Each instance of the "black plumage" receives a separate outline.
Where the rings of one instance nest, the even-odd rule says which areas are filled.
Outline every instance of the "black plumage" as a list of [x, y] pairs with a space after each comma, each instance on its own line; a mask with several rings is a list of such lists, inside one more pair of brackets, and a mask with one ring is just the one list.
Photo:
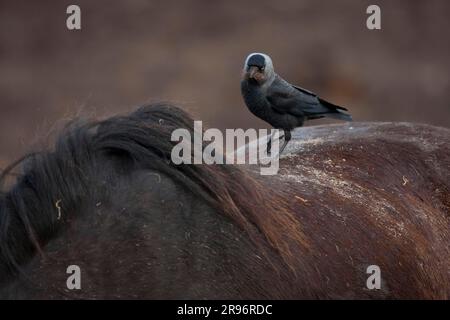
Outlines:
[[[347, 109], [329, 102], [319, 97], [314, 93], [305, 89], [290, 84], [275, 73], [273, 67], [270, 57], [264, 54], [259, 53], [255, 53], [248, 56], [245, 63], [243, 78], [241, 82], [241, 89], [244, 100], [249, 110], [259, 118], [269, 123], [275, 128], [280, 129], [284, 131], [284, 142], [280, 150], [281, 153], [291, 138], [291, 132], [294, 128], [303, 126], [305, 120], [317, 119], [327, 117], [348, 121], [352, 120], [350, 115], [346, 113]], [[268, 150], [270, 151], [271, 143], [271, 139], [268, 140]]]

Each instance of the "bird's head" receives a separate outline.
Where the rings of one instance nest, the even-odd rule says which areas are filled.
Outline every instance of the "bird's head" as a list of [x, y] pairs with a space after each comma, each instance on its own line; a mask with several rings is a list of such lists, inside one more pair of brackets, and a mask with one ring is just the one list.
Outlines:
[[248, 81], [254, 82], [261, 85], [272, 79], [275, 75], [271, 58], [267, 55], [263, 53], [252, 53], [246, 58], [243, 73], [243, 78]]

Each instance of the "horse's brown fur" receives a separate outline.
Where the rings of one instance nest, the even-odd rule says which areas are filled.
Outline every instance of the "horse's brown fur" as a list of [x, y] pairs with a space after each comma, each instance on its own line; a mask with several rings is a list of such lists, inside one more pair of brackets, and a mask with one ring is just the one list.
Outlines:
[[[0, 253], [1, 283], [8, 283], [0, 293], [0, 297], [67, 297], [200, 298], [448, 298], [450, 294], [449, 266], [450, 142], [449, 130], [422, 125], [373, 123], [305, 128], [298, 130], [280, 162], [280, 173], [275, 176], [259, 176], [257, 169], [224, 165], [174, 165], [168, 161], [173, 143], [169, 140], [173, 130], [182, 126], [192, 131], [192, 119], [178, 108], [165, 105], [152, 105], [129, 115], [70, 127], [60, 138], [54, 151], [44, 151], [28, 157], [26, 165], [16, 184], [0, 194]], [[86, 290], [79, 293], [64, 291], [65, 264], [79, 262], [91, 279]], [[382, 290], [366, 289], [366, 267], [374, 264], [380, 266], [382, 274]], [[15, 269], [25, 265], [28, 274], [37, 285], [32, 291], [22, 282], [14, 283]], [[61, 218], [55, 207], [55, 202], [60, 204]], [[36, 250], [42, 250], [43, 258], [35, 256]]]
[[[423, 125], [400, 123], [353, 123], [355, 124], [304, 128], [298, 130], [287, 154], [281, 159], [279, 176], [268, 178], [271, 188], [285, 190], [296, 204], [295, 211], [310, 248], [310, 254], [302, 254], [300, 258], [318, 266], [318, 271], [312, 277], [321, 284], [324, 292], [338, 292], [347, 286], [351, 288], [360, 287], [361, 295], [365, 290], [365, 267], [374, 264], [381, 267], [383, 281], [382, 290], [371, 292], [376, 297], [415, 298], [448, 298], [450, 294], [450, 130]], [[348, 298], [359, 297], [353, 290], [348, 289]]]

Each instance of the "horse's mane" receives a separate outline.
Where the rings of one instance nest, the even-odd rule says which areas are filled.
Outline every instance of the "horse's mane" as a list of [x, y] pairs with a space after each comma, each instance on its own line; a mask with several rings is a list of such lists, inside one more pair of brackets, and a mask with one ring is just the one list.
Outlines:
[[[89, 198], [93, 188], [89, 181], [93, 172], [103, 165], [98, 163], [118, 157], [127, 164], [127, 170], [146, 169], [161, 172], [172, 179], [231, 219], [238, 226], [247, 232], [249, 236], [256, 244], [269, 243], [273, 249], [277, 250], [285, 260], [289, 259], [291, 243], [303, 242], [297, 219], [292, 215], [287, 200], [275, 191], [269, 189], [254, 175], [233, 165], [175, 165], [170, 161], [172, 148], [176, 142], [171, 142], [171, 135], [174, 129], [186, 128], [193, 134], [193, 121], [189, 115], [179, 108], [166, 104], [155, 104], [142, 107], [128, 115], [117, 116], [101, 121], [71, 121], [57, 138], [54, 147], [27, 155], [3, 171], [0, 177], [0, 276], [0, 281], [19, 271], [22, 265], [38, 252], [43, 252], [42, 248], [61, 231], [71, 218], [75, 219], [81, 209], [81, 204]], [[17, 164], [21, 164], [21, 171], [12, 185], [6, 188], [4, 184], [6, 178]], [[57, 213], [58, 207], [68, 214], [61, 218]]]

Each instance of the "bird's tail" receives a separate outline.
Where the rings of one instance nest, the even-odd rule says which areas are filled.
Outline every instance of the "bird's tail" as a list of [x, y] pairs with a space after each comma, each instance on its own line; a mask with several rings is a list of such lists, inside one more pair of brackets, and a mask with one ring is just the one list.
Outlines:
[[340, 120], [348, 121], [352, 121], [352, 117], [350, 114], [337, 110], [334, 112], [328, 113], [327, 112], [326, 117], [337, 119]]
[[349, 111], [346, 108], [333, 104], [325, 100], [319, 98], [320, 103], [325, 107], [331, 111], [325, 115], [331, 118], [347, 121], [352, 121], [352, 116], [345, 111]]

